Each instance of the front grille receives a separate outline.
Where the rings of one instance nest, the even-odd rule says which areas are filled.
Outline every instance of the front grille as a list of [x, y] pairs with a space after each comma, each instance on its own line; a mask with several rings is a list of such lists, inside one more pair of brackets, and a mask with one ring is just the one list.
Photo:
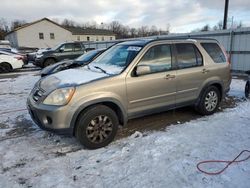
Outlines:
[[35, 88], [33, 92], [33, 100], [36, 102], [38, 102], [41, 98], [43, 95], [45, 91], [41, 90], [43, 89]]

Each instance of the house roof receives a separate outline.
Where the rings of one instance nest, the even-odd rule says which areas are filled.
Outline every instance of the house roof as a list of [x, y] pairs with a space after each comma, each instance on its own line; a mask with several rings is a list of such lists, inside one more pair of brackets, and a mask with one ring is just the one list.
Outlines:
[[14, 32], [29, 26], [37, 23], [43, 21], [47, 21], [60, 27], [71, 32], [73, 36], [74, 35], [115, 35], [112, 31], [103, 29], [91, 29], [89, 28], [85, 29], [78, 27], [65, 27], [47, 18], [42, 18], [42, 19], [29, 23], [26, 24], [20, 27], [16, 28], [13, 30], [7, 33], [6, 35], [8, 35]]
[[70, 31], [71, 31], [72, 35], [115, 35], [112, 31], [103, 29], [94, 29], [88, 28], [84, 29], [79, 27], [67, 27], [66, 29]]
[[44, 18], [40, 19], [36, 21], [25, 24], [22, 26], [18, 27], [11, 31], [6, 34], [7, 35], [14, 32], [29, 26], [40, 22], [42, 21], [46, 21], [51, 22], [51, 23], [56, 25], [62, 28], [68, 30], [66, 28], [59, 24], [47, 18]]

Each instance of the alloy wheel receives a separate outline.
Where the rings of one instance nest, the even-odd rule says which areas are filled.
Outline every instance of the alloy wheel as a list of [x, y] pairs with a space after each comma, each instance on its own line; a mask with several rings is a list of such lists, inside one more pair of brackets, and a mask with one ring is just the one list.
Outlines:
[[104, 115], [99, 115], [91, 120], [88, 125], [86, 129], [86, 134], [88, 139], [93, 143], [101, 143], [107, 139], [111, 134], [113, 129], [113, 124], [111, 120], [108, 116]]
[[216, 107], [218, 103], [218, 96], [216, 92], [212, 90], [213, 91], [208, 92], [206, 97], [205, 98], [205, 106], [206, 110], [210, 112], [214, 110]]

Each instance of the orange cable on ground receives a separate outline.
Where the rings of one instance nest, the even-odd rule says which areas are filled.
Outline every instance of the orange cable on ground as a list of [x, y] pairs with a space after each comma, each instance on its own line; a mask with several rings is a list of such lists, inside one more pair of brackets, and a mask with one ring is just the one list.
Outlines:
[[[246, 153], [250, 153], [250, 150], [244, 150], [240, 152], [232, 161], [220, 160], [212, 160], [202, 161], [197, 164], [197, 168], [199, 171], [208, 175], [216, 175], [220, 174], [226, 170], [232, 163], [236, 163], [245, 161], [249, 159], [250, 159], [250, 154], [249, 155], [249, 156], [241, 160], [237, 160], [242, 154], [248, 152]], [[207, 163], [227, 163], [227, 165], [221, 170], [214, 172], [209, 172], [201, 169], [200, 165], [202, 164], [206, 164]]]

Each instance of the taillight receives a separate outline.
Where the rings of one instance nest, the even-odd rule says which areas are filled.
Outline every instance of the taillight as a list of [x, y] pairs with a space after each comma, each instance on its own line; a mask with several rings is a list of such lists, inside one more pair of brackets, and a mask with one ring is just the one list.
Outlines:
[[24, 58], [21, 56], [15, 56], [14, 58], [18, 60], [22, 60]]

